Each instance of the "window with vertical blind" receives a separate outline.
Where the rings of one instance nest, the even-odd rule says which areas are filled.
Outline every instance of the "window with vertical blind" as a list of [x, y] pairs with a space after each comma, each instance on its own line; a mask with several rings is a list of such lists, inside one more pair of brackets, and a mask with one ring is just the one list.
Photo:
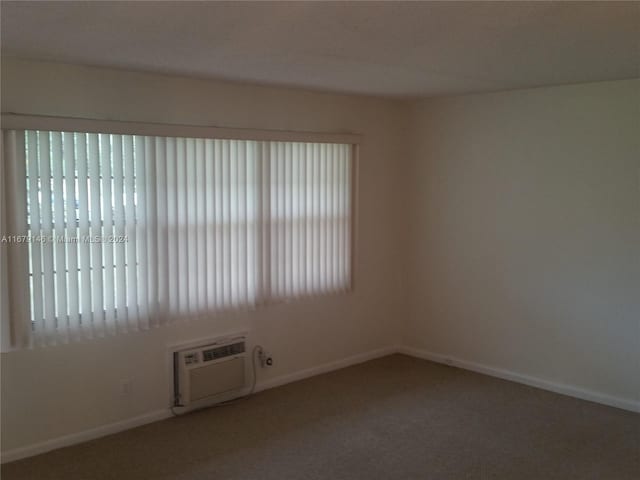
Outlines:
[[8, 285], [8, 297], [3, 303], [3, 333], [9, 332], [12, 346], [49, 344], [138, 330], [184, 317], [205, 315], [223, 310], [246, 307], [303, 296], [345, 292], [351, 287], [353, 196], [353, 145], [349, 143], [207, 138], [71, 131], [14, 129], [3, 131], [2, 242], [3, 279]]

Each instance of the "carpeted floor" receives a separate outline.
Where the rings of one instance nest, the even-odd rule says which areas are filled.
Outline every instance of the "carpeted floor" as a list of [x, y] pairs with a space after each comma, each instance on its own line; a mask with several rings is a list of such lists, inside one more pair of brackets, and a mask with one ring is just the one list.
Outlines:
[[2, 466], [2, 480], [93, 479], [263, 480], [360, 479], [454, 479], [619, 480], [640, 478], [640, 415], [405, 356], [395, 355], [266, 391], [236, 405], [205, 410]]

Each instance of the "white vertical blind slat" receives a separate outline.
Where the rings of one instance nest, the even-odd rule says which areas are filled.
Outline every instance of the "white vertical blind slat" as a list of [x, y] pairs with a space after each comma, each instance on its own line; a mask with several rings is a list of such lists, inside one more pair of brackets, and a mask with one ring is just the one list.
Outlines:
[[145, 329], [149, 327], [148, 283], [146, 274], [148, 266], [148, 247], [147, 243], [149, 223], [146, 217], [148, 198], [146, 188], [146, 145], [145, 138], [141, 136], [134, 136], [134, 157], [135, 179], [135, 208], [137, 248], [136, 253], [137, 267], [136, 271], [137, 283], [138, 324], [140, 328]]
[[166, 138], [166, 150], [167, 172], [166, 180], [167, 212], [166, 219], [167, 223], [166, 227], [167, 237], [167, 256], [166, 260], [167, 264], [168, 286], [168, 311], [170, 316], [175, 314], [179, 309], [180, 300], [179, 277], [179, 241], [178, 234], [180, 227], [178, 220], [178, 178], [177, 151], [178, 147], [176, 139], [172, 138]]
[[306, 284], [306, 199], [305, 179], [306, 169], [306, 157], [305, 159], [306, 148], [305, 144], [300, 143], [298, 146], [298, 155], [297, 160], [299, 169], [298, 173], [298, 213], [299, 217], [298, 221], [299, 237], [299, 273], [298, 271], [300, 285], [299, 292], [302, 296], [307, 293]]
[[271, 268], [269, 272], [272, 292], [276, 297], [280, 294], [278, 270], [279, 246], [279, 211], [278, 207], [279, 197], [279, 177], [278, 175], [279, 167], [278, 157], [275, 142], [268, 145], [270, 164], [270, 182], [267, 192], [270, 192], [270, 207], [268, 214], [271, 220], [270, 225], [271, 235], [270, 250]]
[[79, 310], [79, 290], [78, 251], [79, 245], [76, 206], [78, 202], [76, 191], [76, 176], [75, 147], [74, 134], [66, 132], [62, 134], [64, 173], [65, 183], [64, 187], [66, 196], [64, 204], [66, 221], [64, 231], [67, 241], [65, 245], [67, 258], [67, 283], [68, 305], [68, 326], [70, 338], [78, 338], [80, 327]]
[[126, 266], [126, 244], [124, 240], [126, 236], [125, 217], [126, 219], [125, 206], [125, 190], [124, 192], [125, 178], [123, 160], [123, 143], [122, 136], [118, 135], [113, 135], [112, 155], [113, 157], [113, 202], [114, 208], [113, 229], [116, 240], [114, 247], [115, 252], [114, 265], [115, 305], [115, 315], [114, 326], [116, 332], [127, 330], [128, 317], [126, 306], [127, 287]]
[[257, 273], [255, 266], [258, 260], [256, 254], [256, 240], [257, 230], [254, 228], [256, 219], [256, 215], [254, 206], [255, 198], [255, 187], [257, 180], [255, 161], [256, 155], [256, 142], [245, 141], [245, 155], [244, 170], [242, 179], [244, 191], [243, 199], [244, 205], [244, 217], [245, 219], [243, 241], [244, 245], [244, 251], [242, 254], [243, 268], [241, 272], [243, 276], [244, 290], [243, 305], [254, 305], [256, 288], [254, 279]]
[[55, 284], [54, 261], [54, 244], [51, 240], [53, 233], [52, 202], [51, 204], [52, 193], [51, 158], [49, 154], [50, 148], [50, 132], [38, 132], [38, 152], [42, 198], [47, 200], [42, 202], [41, 209], [42, 232], [45, 237], [42, 243], [43, 271], [43, 329], [48, 343], [57, 344], [57, 320], [55, 305]]
[[203, 178], [205, 201], [205, 227], [206, 231], [205, 254], [206, 286], [206, 309], [213, 310], [216, 305], [216, 269], [212, 267], [216, 265], [215, 254], [216, 239], [215, 204], [215, 141], [207, 138], [205, 141], [204, 164], [204, 180]]
[[269, 143], [265, 142], [260, 142], [259, 147], [259, 156], [261, 178], [258, 186], [261, 190], [261, 197], [257, 201], [262, 200], [260, 221], [259, 223], [261, 230], [261, 261], [258, 267], [262, 269], [261, 275], [262, 281], [260, 285], [260, 296], [259, 301], [264, 304], [271, 296], [271, 235], [273, 227], [273, 222], [271, 218], [271, 179], [271, 169]]
[[101, 174], [102, 225], [101, 238], [98, 246], [103, 251], [103, 276], [104, 280], [103, 299], [103, 304], [105, 328], [105, 333], [116, 334], [115, 323], [116, 319], [115, 304], [114, 264], [114, 242], [110, 239], [113, 235], [112, 174], [112, 156], [111, 135], [102, 134], [100, 137], [100, 170]]
[[[102, 232], [101, 187], [100, 157], [99, 134], [88, 134], [88, 149], [90, 206], [89, 215], [90, 213], [91, 257], [91, 278], [92, 304], [91, 309], [93, 316], [92, 326], [94, 332], [100, 335], [104, 335], [103, 280], [103, 266], [102, 249], [100, 243], [94, 240], [100, 237]], [[48, 195], [43, 195], [44, 198], [48, 198]]]
[[[18, 348], [27, 347], [32, 344], [32, 332], [29, 313], [29, 298], [27, 286], [29, 282], [29, 248], [25, 242], [18, 242], [8, 247], [3, 243], [0, 248], [11, 248], [11, 251], [5, 251], [3, 256], [6, 264], [0, 263], [0, 269], [6, 268], [6, 272], [2, 272], [3, 283], [7, 282], [5, 294], [9, 300], [8, 308], [3, 308], [1, 319], [2, 323], [2, 349], [14, 347]], [[28, 234], [28, 210], [27, 205], [28, 199], [26, 186], [27, 170], [25, 150], [25, 131], [9, 131], [3, 137], [0, 154], [3, 174], [0, 178], [0, 182], [4, 182], [2, 190], [4, 195], [2, 199], [2, 233], [14, 235], [21, 238]], [[9, 334], [8, 338], [3, 337], [5, 333]]]
[[26, 131], [28, 159], [30, 222], [31, 231], [34, 238], [30, 241], [32, 305], [31, 319], [35, 326], [35, 340], [37, 344], [43, 344], [46, 340], [43, 335], [46, 330], [43, 303], [43, 287], [42, 242], [37, 237], [42, 234], [41, 213], [39, 196], [40, 174], [38, 152], [37, 133], [33, 131]]
[[337, 177], [338, 173], [337, 168], [337, 156], [339, 152], [340, 145], [331, 145], [330, 166], [331, 175], [330, 176], [330, 191], [331, 205], [329, 219], [330, 228], [331, 246], [330, 267], [331, 275], [330, 279], [331, 285], [331, 289], [335, 291], [339, 282], [337, 274], [338, 270], [337, 267], [338, 257], [337, 253], [338, 249], [337, 240], [337, 205], [338, 187]]
[[[353, 210], [352, 203], [353, 196], [351, 188], [345, 194], [346, 201], [345, 214], [350, 220], [346, 223], [345, 234], [345, 252], [344, 256], [345, 260], [345, 280], [348, 286], [350, 286], [352, 282], [352, 243], [353, 231], [352, 233], [353, 222], [350, 218]], [[345, 170], [346, 176], [344, 185], [352, 186], [354, 181], [352, 175], [354, 166], [352, 158], [348, 157], [345, 163]]]
[[247, 143], [243, 141], [238, 143], [237, 174], [237, 184], [236, 188], [237, 200], [237, 230], [238, 238], [237, 247], [237, 262], [236, 264], [238, 293], [237, 304], [244, 305], [248, 302], [247, 293], [247, 237], [246, 239], [248, 223], [246, 203], [247, 197], [246, 178], [247, 156]]
[[276, 156], [278, 168], [277, 179], [278, 184], [277, 192], [278, 196], [277, 207], [277, 216], [278, 236], [277, 241], [278, 247], [277, 260], [273, 263], [276, 267], [278, 279], [278, 292], [279, 296], [284, 297], [286, 293], [286, 281], [285, 274], [287, 266], [285, 232], [286, 225], [285, 208], [285, 157], [284, 146], [281, 142], [277, 142]]
[[306, 144], [305, 153], [306, 158], [305, 167], [305, 208], [304, 212], [305, 234], [305, 270], [306, 274], [305, 279], [305, 293], [309, 295], [313, 294], [313, 192], [312, 185], [314, 168], [313, 161], [313, 156], [314, 148], [313, 144]]
[[90, 234], [89, 197], [89, 175], [87, 146], [88, 142], [87, 134], [75, 134], [76, 148], [76, 158], [78, 173], [78, 214], [79, 236], [79, 263], [80, 273], [79, 277], [81, 294], [80, 311], [81, 332], [84, 337], [91, 337], [93, 333], [93, 320], [91, 278], [91, 253], [90, 244], [87, 240]]
[[177, 140], [176, 161], [177, 166], [176, 187], [177, 215], [177, 222], [178, 260], [178, 286], [179, 294], [178, 311], [186, 311], [188, 307], [188, 256], [187, 231], [188, 225], [187, 218], [187, 206], [186, 199], [188, 186], [187, 184], [186, 161], [186, 140], [181, 138]]
[[138, 289], [137, 274], [138, 268], [137, 261], [137, 246], [138, 240], [137, 236], [136, 213], [136, 183], [134, 157], [134, 137], [126, 134], [123, 138], [123, 167], [125, 178], [124, 193], [125, 191], [125, 229], [127, 238], [126, 249], [126, 268], [127, 290], [127, 301], [126, 305], [127, 315], [127, 329], [139, 330], [138, 317], [139, 313], [138, 308]]
[[157, 264], [157, 294], [154, 300], [156, 302], [155, 319], [157, 323], [164, 323], [167, 319], [167, 311], [169, 307], [170, 278], [169, 269], [170, 256], [169, 251], [169, 210], [168, 206], [170, 201], [169, 186], [167, 139], [163, 137], [154, 137], [155, 148], [156, 190], [157, 223], [156, 228], [157, 250], [156, 260]]
[[69, 330], [67, 304], [67, 270], [65, 244], [65, 194], [63, 174], [63, 157], [62, 134], [58, 132], [51, 132], [50, 139], [50, 149], [52, 173], [52, 183], [53, 210], [52, 214], [53, 222], [52, 228], [55, 269], [54, 280], [56, 295], [56, 309], [58, 337], [63, 343], [67, 343]]
[[197, 298], [198, 312], [202, 312], [206, 311], [207, 299], [207, 275], [206, 242], [207, 238], [206, 233], [206, 183], [205, 170], [206, 166], [205, 149], [205, 143], [204, 139], [196, 139], [195, 154], [196, 207], [195, 212], [196, 222], [195, 226], [196, 236], [196, 249], [195, 253], [196, 257], [197, 275]]
[[238, 198], [238, 164], [239, 160], [238, 155], [238, 143], [234, 142], [228, 142], [229, 146], [230, 154], [228, 161], [229, 169], [229, 182], [228, 186], [229, 204], [228, 224], [229, 238], [229, 256], [230, 260], [229, 273], [229, 284], [230, 306], [235, 307], [238, 303], [239, 292], [238, 259], [238, 243], [239, 239], [238, 230], [239, 217]]
[[185, 192], [186, 196], [186, 216], [187, 228], [186, 226], [188, 251], [187, 258], [187, 291], [188, 295], [187, 308], [190, 313], [196, 313], [198, 308], [198, 284], [197, 245], [197, 230], [196, 226], [197, 220], [196, 187], [196, 177], [195, 140], [188, 138], [186, 141], [186, 184]]
[[221, 266], [223, 273], [222, 279], [223, 295], [223, 306], [228, 307], [231, 303], [231, 268], [232, 262], [230, 245], [231, 241], [231, 198], [230, 191], [231, 183], [230, 160], [230, 142], [224, 139], [222, 142], [222, 189], [222, 215], [221, 219], [222, 229], [222, 256], [223, 262]]
[[332, 224], [333, 192], [332, 188], [333, 178], [333, 165], [332, 161], [333, 145], [326, 145], [326, 172], [327, 176], [326, 187], [326, 210], [325, 214], [326, 242], [326, 291], [333, 291], [333, 272], [332, 268], [333, 262]]
[[325, 293], [328, 289], [328, 237], [327, 232], [328, 190], [327, 186], [328, 182], [328, 175], [327, 146], [321, 143], [320, 148], [320, 182], [319, 186], [320, 196], [320, 203], [319, 207], [320, 215], [320, 257], [321, 261], [320, 266], [320, 284], [319, 293]]
[[292, 215], [291, 212], [291, 145], [284, 143], [282, 147], [283, 162], [282, 189], [282, 228], [283, 236], [282, 240], [283, 246], [283, 295], [288, 298], [291, 293], [292, 255], [291, 220]]
[[223, 194], [222, 190], [223, 178], [223, 148], [221, 140], [215, 140], [214, 161], [215, 161], [213, 182], [215, 194], [214, 197], [214, 211], [215, 233], [214, 244], [215, 258], [215, 280], [216, 288], [215, 303], [220, 306], [224, 306], [224, 291], [223, 287], [224, 281], [223, 247], [224, 243], [223, 212], [223, 206], [222, 202]]
[[157, 302], [158, 288], [158, 237], [157, 220], [158, 216], [157, 207], [157, 162], [155, 137], [147, 136], [144, 139], [144, 174], [139, 183], [144, 182], [145, 188], [144, 196], [146, 200], [144, 213], [145, 229], [146, 268], [142, 269], [141, 274], [146, 280], [146, 302], [148, 325], [159, 325]]
[[[345, 188], [340, 188], [339, 194], [338, 225], [339, 244], [338, 248], [339, 268], [339, 278], [342, 283], [341, 286], [341, 290], [344, 290], [344, 276], [346, 272], [345, 249], [345, 232], [347, 216], [345, 212], [345, 208], [346, 204], [345, 199]], [[339, 168], [338, 181], [340, 186], [343, 187], [345, 180], [345, 169], [347, 158], [345, 148], [340, 148]]]
[[314, 293], [319, 292], [321, 285], [321, 280], [322, 246], [321, 241], [322, 237], [321, 220], [321, 164], [322, 162], [320, 144], [314, 145], [314, 174], [312, 186], [314, 193], [314, 205], [312, 217], [314, 225], [314, 230], [313, 234], [314, 240], [314, 252], [313, 256], [314, 272], [313, 289]]

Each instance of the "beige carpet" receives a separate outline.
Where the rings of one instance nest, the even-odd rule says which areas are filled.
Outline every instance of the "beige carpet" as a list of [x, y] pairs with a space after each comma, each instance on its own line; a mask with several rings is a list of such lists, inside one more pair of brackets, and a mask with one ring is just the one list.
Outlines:
[[93, 479], [267, 480], [350, 479], [453, 479], [619, 480], [640, 478], [640, 415], [404, 356], [395, 355], [260, 393], [245, 402], [175, 418], [2, 466], [2, 480]]

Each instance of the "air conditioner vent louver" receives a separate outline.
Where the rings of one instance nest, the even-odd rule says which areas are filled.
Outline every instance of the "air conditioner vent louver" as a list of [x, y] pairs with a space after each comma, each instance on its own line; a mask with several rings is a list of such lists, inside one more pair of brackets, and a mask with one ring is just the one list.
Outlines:
[[245, 345], [243, 341], [238, 343], [232, 344], [209, 349], [202, 351], [203, 361], [205, 362], [230, 356], [239, 354], [245, 352]]

